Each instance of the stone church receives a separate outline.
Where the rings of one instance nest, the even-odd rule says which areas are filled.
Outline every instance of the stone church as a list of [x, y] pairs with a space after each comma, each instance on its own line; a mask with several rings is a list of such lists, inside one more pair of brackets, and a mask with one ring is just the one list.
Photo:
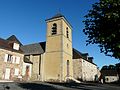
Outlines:
[[44, 81], [61, 81], [59, 82], [66, 81], [67, 79], [67, 77], [73, 77], [73, 72], [72, 51], [72, 27], [65, 17], [63, 15], [59, 14], [58, 14], [53, 17], [49, 19], [46, 20], [47, 25], [47, 29], [46, 42], [37, 43], [35, 44], [25, 45], [21, 47], [24, 52], [25, 52], [25, 56], [26, 58], [29, 57], [30, 61], [33, 63], [32, 68], [33, 69], [32, 71], [31, 80], [36, 80], [38, 79]]
[[[7, 80], [14, 80], [18, 79], [26, 81], [37, 81], [56, 82], [65, 82], [69, 80], [73, 80], [77, 82], [77, 80], [81, 80], [81, 79], [85, 81], [94, 81], [95, 77], [98, 73], [97, 65], [93, 63], [92, 58], [87, 56], [89, 55], [85, 53], [82, 53], [72, 47], [72, 26], [64, 16], [60, 14], [56, 14], [55, 16], [46, 20], [47, 29], [46, 38], [46, 42], [40, 42], [26, 45], [22, 45], [18, 39], [14, 36], [9, 37], [12, 38], [12, 43], [13, 41], [17, 41], [16, 43], [17, 50], [14, 50], [10, 44], [9, 46], [8, 40], [4, 40], [4, 42], [8, 43], [8, 46], [11, 47], [12, 51], [11, 49], [12, 53], [10, 55], [12, 57], [8, 57], [4, 56], [7, 54], [8, 56], [8, 51], [10, 51], [9, 49], [3, 48], [0, 47], [0, 58], [3, 57], [0, 61], [1, 62], [0, 65], [4, 65], [2, 63], [8, 64], [12, 64], [13, 68], [15, 66], [13, 58], [14, 55], [12, 54], [14, 52], [16, 56], [17, 54], [15, 53], [18, 53], [20, 65], [15, 70], [12, 68], [13, 69], [12, 74], [13, 77], [11, 79], [11, 67], [7, 67], [7, 65], [4, 70], [8, 70], [9, 68], [9, 73], [7, 73]], [[6, 80], [5, 76], [7, 72], [2, 70], [4, 69], [0, 69], [0, 79], [4, 80], [5, 79]], [[3, 54], [1, 56], [1, 51], [5, 50], [5, 55]], [[2, 41], [0, 41], [0, 46], [4, 46], [2, 43], [3, 39], [1, 39]], [[4, 62], [4, 59], [9, 60], [10, 58], [10, 62]], [[6, 51], [7, 49], [7, 53]], [[20, 52], [20, 56], [19, 54]]]

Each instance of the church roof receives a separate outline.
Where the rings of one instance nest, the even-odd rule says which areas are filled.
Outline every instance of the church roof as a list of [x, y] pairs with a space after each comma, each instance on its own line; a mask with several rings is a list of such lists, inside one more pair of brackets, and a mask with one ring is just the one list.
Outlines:
[[58, 18], [63, 17], [65, 16], [60, 13], [58, 13], [51, 18], [50, 19]]
[[67, 24], [70, 25], [71, 29], [72, 27], [72, 26], [69, 22], [65, 17], [65, 16], [60, 13], [58, 13], [52, 17], [48, 19], [46, 19], [46, 21], [54, 19], [63, 17], [66, 22], [67, 20]]
[[24, 52], [25, 55], [30, 55], [41, 54], [45, 52], [45, 42], [42, 42], [40, 43], [29, 44], [27, 45], [21, 46], [21, 48]]
[[87, 59], [88, 53], [83, 53], [74, 48], [73, 49], [73, 59], [79, 59], [80, 58]]
[[82, 53], [77, 50], [74, 48], [73, 49], [73, 59], [77, 59], [82, 58]]
[[74, 48], [73, 49], [73, 59], [80, 59], [81, 58], [95, 65], [97, 64], [93, 63], [93, 57], [87, 57], [88, 55], [88, 53], [82, 53]]

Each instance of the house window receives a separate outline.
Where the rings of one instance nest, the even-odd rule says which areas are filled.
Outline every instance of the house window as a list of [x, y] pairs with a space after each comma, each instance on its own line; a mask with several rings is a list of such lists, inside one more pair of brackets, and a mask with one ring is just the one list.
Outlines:
[[68, 39], [69, 37], [68, 26], [66, 29], [66, 35]]
[[52, 35], [57, 34], [57, 24], [55, 22], [52, 27]]
[[106, 78], [106, 82], [107, 81], [110, 79]]
[[17, 57], [13, 56], [12, 57], [12, 63], [15, 63], [15, 58]]
[[14, 75], [18, 76], [19, 74], [19, 70], [20, 69], [16, 68], [15, 69]]
[[19, 44], [15, 43], [13, 45], [13, 49], [18, 50], [19, 50], [19, 46], [20, 48]]
[[8, 54], [7, 62], [12, 62], [12, 55]]
[[5, 54], [4, 62], [7, 62], [14, 63], [15, 56], [13, 56], [10, 54]]

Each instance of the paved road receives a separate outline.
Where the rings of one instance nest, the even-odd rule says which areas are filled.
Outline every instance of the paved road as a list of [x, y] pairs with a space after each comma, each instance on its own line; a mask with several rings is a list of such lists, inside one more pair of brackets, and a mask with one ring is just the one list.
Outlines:
[[101, 84], [86, 83], [76, 84], [56, 84], [44, 83], [38, 82], [32, 83], [28, 82], [30, 83], [18, 83], [11, 82], [7, 83], [0, 83], [0, 90], [120, 90], [120, 86], [115, 85]]

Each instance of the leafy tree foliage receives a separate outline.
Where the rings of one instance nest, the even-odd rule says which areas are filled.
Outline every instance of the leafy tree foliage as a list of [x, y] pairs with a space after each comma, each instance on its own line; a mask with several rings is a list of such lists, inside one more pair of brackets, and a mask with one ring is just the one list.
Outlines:
[[118, 59], [120, 59], [120, 0], [100, 0], [99, 2], [92, 5], [92, 8], [85, 17], [85, 20], [83, 21], [85, 25], [85, 29], [84, 27], [83, 31], [88, 38], [88, 40], [86, 40], [88, 46], [88, 44], [97, 44], [100, 48], [101, 53], [105, 53], [103, 54], [114, 57]]
[[101, 70], [107, 70], [108, 68], [108, 66], [104, 65], [106, 66], [103, 66]]

